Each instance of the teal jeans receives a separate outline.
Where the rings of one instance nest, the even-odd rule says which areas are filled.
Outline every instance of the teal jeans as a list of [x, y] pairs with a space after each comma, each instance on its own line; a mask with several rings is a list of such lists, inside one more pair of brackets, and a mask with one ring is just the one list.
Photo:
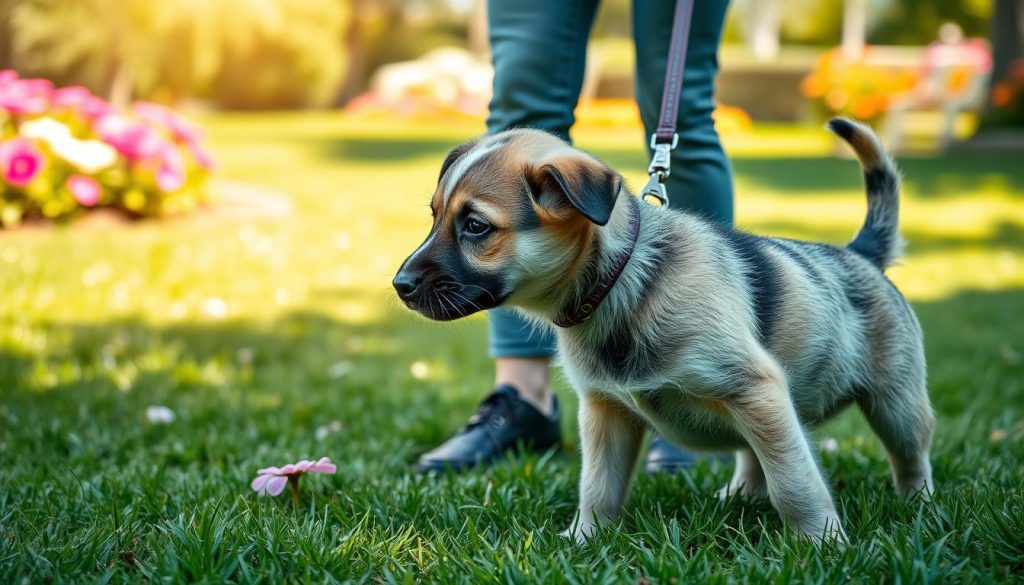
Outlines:
[[[568, 140], [584, 76], [587, 42], [599, 0], [488, 0], [489, 34], [495, 72], [494, 92], [487, 124], [490, 134], [519, 126], [544, 129]], [[730, 164], [724, 154], [712, 120], [718, 47], [729, 0], [695, 0], [678, 119], [679, 144], [672, 156], [672, 171], [666, 185], [673, 208], [699, 213], [729, 226], [733, 221], [733, 194]], [[633, 31], [636, 47], [636, 96], [646, 135], [641, 138], [646, 145], [657, 124], [676, 0], [633, 0]], [[554, 354], [555, 344], [552, 333], [535, 329], [516, 313], [506, 308], [489, 311], [491, 356], [496, 357], [546, 357]]]

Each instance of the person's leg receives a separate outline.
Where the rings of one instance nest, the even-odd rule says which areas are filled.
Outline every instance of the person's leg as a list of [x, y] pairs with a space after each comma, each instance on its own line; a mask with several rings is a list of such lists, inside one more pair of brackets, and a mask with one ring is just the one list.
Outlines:
[[[599, 0], [488, 0], [489, 35], [495, 72], [494, 91], [487, 123], [488, 133], [494, 133], [517, 127], [529, 127], [547, 130], [567, 140], [584, 75], [587, 41]], [[495, 391], [486, 399], [468, 425], [445, 443], [421, 457], [418, 466], [421, 471], [433, 471], [447, 467], [459, 469], [490, 461], [518, 442], [527, 442], [538, 448], [546, 448], [561, 442], [558, 407], [549, 386], [549, 362], [555, 347], [553, 334], [533, 327], [517, 313], [502, 308], [488, 311], [490, 330], [490, 353], [496, 359]]]
[[518, 390], [521, 398], [543, 413], [548, 414], [552, 411], [553, 403], [550, 387], [549, 362], [554, 351], [555, 341], [550, 332], [537, 329], [512, 309], [496, 309], [488, 312], [490, 347], [490, 355], [495, 358], [495, 386], [510, 385]]
[[[490, 41], [495, 72], [493, 97], [487, 122], [488, 132], [493, 133], [517, 127], [528, 127], [546, 130], [568, 140], [585, 71], [586, 46], [598, 2], [594, 0], [488, 0], [488, 11]], [[555, 340], [550, 333], [533, 327], [517, 313], [506, 308], [489, 311], [491, 355], [496, 359], [496, 385], [510, 384], [518, 389], [523, 398], [545, 413], [550, 412], [552, 402], [549, 384], [549, 358], [554, 354]]]
[[[700, 213], [729, 227], [733, 222], [733, 192], [731, 167], [723, 151], [712, 118], [715, 102], [715, 80], [718, 70], [717, 52], [729, 0], [699, 0], [694, 3], [677, 123], [679, 142], [672, 154], [670, 178], [665, 182], [671, 208]], [[633, 23], [636, 48], [636, 80], [637, 100], [645, 131], [644, 141], [650, 155], [650, 136], [657, 127], [665, 78], [665, 70], [671, 37], [676, 0], [633, 0]], [[651, 472], [684, 470], [695, 462], [694, 456], [659, 436], [654, 436], [644, 467]]]
[[[666, 185], [672, 207], [701, 213], [726, 225], [733, 225], [733, 192], [731, 167], [722, 149], [712, 118], [715, 102], [715, 80], [718, 70], [717, 52], [729, 0], [699, 0], [694, 5], [677, 124], [679, 143], [672, 155], [671, 174]], [[649, 137], [657, 126], [664, 83], [665, 70], [676, 0], [636, 0], [633, 5], [636, 52], [637, 100], [645, 130], [645, 142], [649, 148]]]

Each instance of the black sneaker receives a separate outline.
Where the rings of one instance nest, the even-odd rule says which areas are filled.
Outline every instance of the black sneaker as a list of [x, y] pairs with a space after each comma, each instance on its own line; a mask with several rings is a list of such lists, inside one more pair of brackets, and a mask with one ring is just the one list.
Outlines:
[[651, 441], [645, 462], [645, 470], [649, 473], [677, 473], [692, 468], [697, 462], [699, 458], [728, 462], [732, 456], [728, 454], [704, 454], [698, 455], [669, 441], [656, 433]]
[[496, 388], [481, 404], [466, 426], [440, 446], [422, 455], [415, 466], [418, 473], [428, 473], [450, 469], [458, 473], [476, 466], [490, 464], [507, 452], [516, 450], [520, 446], [538, 453], [559, 448], [561, 444], [561, 433], [559, 421], [559, 407], [557, 398], [553, 397], [553, 410], [551, 416], [545, 416], [531, 405], [520, 399], [518, 391], [510, 385], [503, 385]]

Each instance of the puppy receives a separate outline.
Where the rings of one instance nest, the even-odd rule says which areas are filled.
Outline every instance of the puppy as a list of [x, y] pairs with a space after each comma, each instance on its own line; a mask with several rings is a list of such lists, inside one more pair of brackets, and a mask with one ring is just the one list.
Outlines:
[[928, 496], [933, 489], [928, 452], [935, 419], [928, 399], [921, 329], [908, 303], [883, 273], [899, 254], [897, 170], [869, 128], [846, 119], [832, 119], [828, 127], [852, 146], [862, 163], [868, 199], [867, 219], [852, 242], [844, 247], [753, 235], [719, 226], [693, 214], [642, 204], [624, 188], [622, 178], [607, 166], [546, 132], [522, 129], [476, 139], [454, 149], [445, 160], [432, 200], [433, 226], [426, 240], [402, 265], [392, 284], [407, 306], [434, 320], [450, 320], [506, 304], [557, 331], [560, 363], [579, 398], [579, 429], [583, 457], [578, 514], [568, 534], [581, 541], [622, 510], [646, 426], [682, 445], [703, 450], [736, 450], [736, 470], [721, 495], [768, 496], [783, 518], [813, 539], [846, 539], [836, 509], [806, 432], [856, 402], [887, 449], [897, 492]]

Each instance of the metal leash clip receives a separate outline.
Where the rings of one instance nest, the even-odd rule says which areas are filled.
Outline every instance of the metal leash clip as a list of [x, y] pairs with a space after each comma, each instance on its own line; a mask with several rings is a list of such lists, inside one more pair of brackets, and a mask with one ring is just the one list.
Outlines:
[[668, 207], [669, 201], [666, 188], [664, 183], [670, 174], [670, 160], [671, 152], [678, 145], [678, 134], [674, 134], [671, 143], [657, 143], [657, 134], [651, 136], [651, 147], [653, 151], [652, 159], [648, 169], [649, 179], [641, 193], [641, 199], [650, 204], [657, 207]]

